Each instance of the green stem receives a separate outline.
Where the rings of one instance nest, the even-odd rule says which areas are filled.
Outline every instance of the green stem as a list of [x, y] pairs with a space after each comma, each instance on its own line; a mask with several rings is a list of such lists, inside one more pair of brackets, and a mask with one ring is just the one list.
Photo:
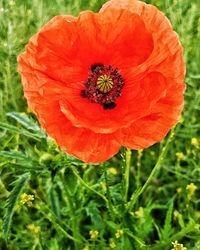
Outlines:
[[39, 199], [42, 206], [39, 207], [38, 211], [47, 219], [53, 224], [55, 228], [59, 231], [67, 238], [75, 242], [80, 242], [81, 244], [81, 241], [77, 239], [72, 236], [67, 232], [65, 230], [60, 224], [58, 221], [57, 217], [56, 216], [46, 204], [41, 200], [40, 196], [36, 193], [36, 197]]
[[111, 199], [110, 191], [109, 186], [107, 175], [107, 172], [106, 169], [104, 173], [106, 185], [106, 192], [108, 199], [108, 208], [111, 216], [113, 219], [113, 217], [116, 213], [114, 210], [113, 205]]
[[139, 188], [140, 187], [140, 183], [141, 171], [141, 159], [143, 154], [143, 150], [138, 150], [137, 161], [137, 166], [136, 181], [136, 188]]
[[[122, 170], [122, 192], [123, 208], [122, 219], [121, 224], [122, 228], [126, 228], [127, 226], [127, 212], [126, 210], [128, 197], [129, 185], [130, 173], [131, 155], [131, 151], [132, 150], [123, 148], [123, 156], [122, 161], [123, 159]], [[123, 235], [122, 240], [122, 245], [125, 249], [125, 239]]]
[[108, 199], [103, 195], [91, 187], [82, 179], [78, 173], [75, 168], [71, 168], [74, 174], [83, 186], [97, 195], [103, 199], [106, 203], [107, 205], [108, 203]]
[[127, 202], [128, 197], [129, 183], [130, 173], [131, 157], [131, 150], [129, 149], [127, 149], [125, 154], [126, 156], [125, 168], [124, 177], [125, 188], [124, 193], [124, 200], [126, 204]]
[[57, 227], [57, 231], [58, 230], [67, 238], [75, 242], [80, 242], [81, 244], [81, 241], [80, 241], [69, 234], [60, 226], [60, 224], [55, 221], [53, 217], [54, 215], [52, 217], [52, 212], [50, 217], [46, 212], [40, 211], [44, 216], [45, 217], [55, 226], [56, 229]]
[[[65, 183], [63, 175], [61, 176], [64, 187], [64, 189], [66, 196], [66, 202], [68, 206], [70, 214], [72, 221], [72, 227], [73, 237], [79, 240], [80, 236], [79, 227], [79, 223], [77, 219], [76, 220], [76, 215], [74, 214], [74, 210], [77, 208], [73, 206], [73, 200], [68, 189], [67, 185], [65, 185]], [[79, 242], [75, 241], [74, 240], [74, 245], [76, 250], [79, 250], [80, 249], [80, 245]]]
[[156, 164], [155, 165], [149, 176], [144, 185], [140, 188], [135, 191], [132, 195], [129, 203], [127, 207], [127, 210], [131, 211], [133, 208], [133, 207], [137, 201], [139, 197], [145, 190], [149, 184], [152, 180], [155, 174], [158, 170], [160, 167], [161, 163], [163, 160], [165, 155], [166, 155], [168, 148], [169, 145], [173, 138], [174, 134], [174, 127], [171, 131], [171, 132], [165, 145], [162, 149], [161, 154], [160, 154]]

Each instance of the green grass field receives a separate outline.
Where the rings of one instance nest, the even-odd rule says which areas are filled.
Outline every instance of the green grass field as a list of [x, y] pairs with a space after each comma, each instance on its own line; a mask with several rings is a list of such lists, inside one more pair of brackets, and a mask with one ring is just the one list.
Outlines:
[[[120, 153], [110, 160], [102, 164], [87, 165], [61, 151], [52, 139], [48, 137], [38, 124], [35, 116], [27, 107], [26, 101], [23, 95], [20, 77], [16, 70], [17, 66], [16, 57], [21, 52], [31, 36], [39, 30], [41, 26], [56, 15], [65, 14], [77, 15], [81, 11], [89, 9], [97, 12], [105, 0], [7, 0], [0, 0], [0, 250], [42, 250], [103, 250], [110, 249], [137, 250], [141, 249], [158, 250], [200, 250], [200, 74], [200, 0], [151, 0], [145, 1], [156, 6], [166, 14], [179, 36], [184, 48], [184, 56], [187, 67], [185, 102], [185, 107], [181, 121], [165, 140], [145, 150], [133, 151], [122, 149]], [[130, 170], [130, 178], [128, 182], [127, 169]], [[171, 245], [177, 241], [185, 246], [176, 244]]]

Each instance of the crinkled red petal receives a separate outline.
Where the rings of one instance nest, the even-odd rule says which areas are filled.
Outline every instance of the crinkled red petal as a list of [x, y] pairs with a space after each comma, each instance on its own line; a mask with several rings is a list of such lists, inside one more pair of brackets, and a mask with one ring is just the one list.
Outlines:
[[[53, 79], [60, 82], [60, 91], [63, 95], [60, 101], [60, 105], [63, 112], [72, 122], [74, 126], [89, 128], [95, 132], [106, 133], [110, 133], [122, 127], [126, 126], [142, 115], [147, 113], [151, 105], [144, 100], [140, 108], [136, 110], [134, 106], [134, 99], [138, 90], [141, 86], [136, 87], [134, 91], [127, 93], [126, 89], [132, 80], [125, 79], [130, 66], [135, 66], [145, 61], [150, 54], [153, 48], [151, 34], [146, 31], [144, 24], [138, 15], [131, 13], [126, 10], [117, 10], [113, 12], [108, 10], [104, 13], [95, 14], [88, 11], [81, 13], [77, 19], [72, 17], [64, 16], [58, 16], [53, 19], [35, 36], [30, 41], [26, 48], [26, 50], [19, 58], [20, 67], [19, 71], [23, 72], [23, 62], [31, 67], [37, 76], [37, 71], [44, 73], [48, 79]], [[116, 102], [120, 102], [114, 110], [104, 110], [102, 106], [97, 104], [92, 104], [88, 100], [81, 97], [80, 92], [85, 88], [84, 83], [88, 76], [88, 70], [91, 65], [100, 62], [106, 65], [110, 64], [114, 67], [118, 67], [125, 81], [126, 86], [122, 93], [122, 97]], [[135, 102], [144, 97], [144, 92], [142, 96], [138, 94]], [[126, 98], [131, 99], [130, 105]], [[97, 119], [94, 125], [94, 118]]]
[[151, 73], [143, 76], [139, 79], [133, 79], [130, 74], [125, 80], [125, 85], [122, 92], [122, 97], [116, 100], [116, 108], [109, 110], [104, 110], [102, 106], [97, 104], [92, 103], [87, 99], [82, 99], [80, 96], [78, 91], [74, 91], [71, 96], [62, 95], [63, 99], [60, 100], [60, 107], [62, 111], [66, 116], [71, 121], [74, 126], [79, 127], [85, 127], [90, 129], [97, 133], [111, 133], [122, 127], [126, 127], [136, 120], [150, 113], [152, 107], [159, 99], [165, 95], [166, 89], [166, 82], [164, 77], [160, 73], [156, 72]]
[[183, 93], [186, 87], [182, 84], [175, 84], [171, 88], [167, 90], [166, 96], [160, 99], [154, 106], [150, 115], [144, 117], [132, 123], [128, 128], [122, 129], [116, 133], [116, 138], [120, 144], [132, 149], [142, 149], [150, 146], [157, 142], [161, 141], [164, 138], [174, 124], [175, 125], [179, 120], [181, 113], [183, 109]]
[[[121, 145], [114, 139], [112, 134], [104, 135], [106, 134], [99, 134], [95, 133], [88, 129], [74, 127], [71, 123], [61, 111], [59, 105], [59, 82], [55, 82], [54, 80], [46, 79], [43, 75], [38, 73], [36, 78], [34, 74], [27, 72], [23, 72], [22, 80], [24, 87], [24, 93], [30, 107], [36, 114], [41, 124], [45, 129], [50, 136], [56, 140], [63, 150], [69, 154], [74, 156], [85, 162], [92, 163], [96, 163], [106, 161], [118, 152]], [[28, 84], [32, 84], [33, 88], [31, 90]], [[37, 82], [41, 82], [39, 87]], [[42, 88], [40, 89], [40, 85]]]
[[185, 65], [183, 60], [182, 51], [182, 47], [177, 34], [174, 32], [170, 22], [165, 15], [154, 6], [145, 3], [140, 1], [134, 0], [112, 0], [105, 3], [100, 11], [102, 13], [112, 10], [114, 11], [120, 9], [128, 10], [133, 13], [139, 15], [143, 21], [148, 32], [152, 35], [153, 43], [153, 50], [151, 54], [142, 64], [135, 68], [135, 75], [148, 71], [158, 71], [162, 73], [165, 77], [169, 77], [175, 79], [179, 82], [184, 81], [185, 71]]

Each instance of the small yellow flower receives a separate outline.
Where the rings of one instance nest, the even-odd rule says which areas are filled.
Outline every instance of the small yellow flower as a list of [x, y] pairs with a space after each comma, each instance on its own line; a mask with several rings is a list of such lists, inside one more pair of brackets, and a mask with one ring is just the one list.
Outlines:
[[43, 152], [39, 159], [39, 163], [42, 164], [46, 162], [51, 161], [53, 160], [53, 156], [50, 154], [45, 152], [44, 154]]
[[[182, 123], [181, 124], [185, 121], [184, 120], [183, 116], [181, 116], [178, 122], [178, 123]], [[178, 1], [180, 0], [175, 0]]]
[[85, 245], [83, 249], [84, 250], [89, 250], [89, 246], [87, 245]]
[[182, 187], [181, 189], [180, 187], [176, 189], [176, 190], [179, 195], [182, 191]]
[[122, 229], [118, 229], [116, 233], [115, 232], [115, 236], [117, 239], [120, 238], [123, 234], [124, 233]]
[[177, 152], [176, 155], [177, 159], [180, 160], [184, 160], [185, 159], [185, 155], [181, 152]]
[[109, 241], [109, 245], [111, 249], [114, 249], [116, 246], [116, 244], [113, 238], [112, 237]]
[[83, 169], [86, 169], [88, 166], [85, 162], [82, 166]]
[[99, 232], [96, 230], [90, 230], [89, 233], [91, 239], [94, 239], [98, 237]]
[[187, 192], [188, 190], [188, 199], [190, 200], [194, 194], [197, 188], [197, 186], [193, 183], [188, 184], [186, 187]]
[[135, 211], [135, 216], [139, 218], [143, 218], [144, 216], [144, 209], [141, 207], [139, 207], [139, 210]]
[[180, 213], [176, 210], [175, 210], [173, 214], [174, 221], [176, 221], [183, 227], [184, 226], [184, 222], [182, 214]]
[[172, 242], [173, 248], [170, 250], [187, 250], [187, 248], [183, 246], [184, 245], [177, 242], [179, 241], [174, 241], [176, 242]]
[[155, 151], [152, 151], [151, 149], [150, 153], [153, 157], [155, 155]]
[[99, 183], [101, 187], [104, 192], [107, 190], [106, 185], [106, 183], [102, 181], [102, 182]]
[[199, 148], [200, 144], [199, 140], [196, 138], [192, 138], [191, 141], [191, 143], [194, 147]]
[[26, 113], [30, 114], [28, 113], [33, 113], [31, 109], [28, 107], [27, 106]]
[[40, 205], [39, 204], [35, 204], [34, 207], [35, 208], [39, 210], [40, 209]]
[[24, 204], [26, 203], [29, 207], [32, 207], [32, 202], [34, 199], [34, 195], [28, 195], [25, 193], [24, 192], [21, 196], [21, 203]]
[[174, 219], [175, 220], [178, 218], [179, 214], [179, 213], [176, 209], [173, 213]]
[[38, 234], [40, 231], [40, 227], [38, 226], [33, 225], [35, 224], [29, 224], [26, 226], [29, 231], [31, 231], [32, 234]]
[[116, 168], [112, 167], [108, 169], [108, 172], [113, 175], [117, 175], [118, 174], [118, 170]]

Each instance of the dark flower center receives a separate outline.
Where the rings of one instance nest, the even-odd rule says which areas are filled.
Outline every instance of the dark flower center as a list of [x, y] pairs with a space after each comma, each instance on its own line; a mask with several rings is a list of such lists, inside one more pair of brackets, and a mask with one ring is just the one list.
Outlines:
[[87, 98], [93, 103], [101, 104], [106, 110], [115, 108], [116, 106], [115, 99], [121, 96], [121, 91], [124, 85], [124, 81], [122, 77], [118, 72], [118, 68], [114, 69], [109, 65], [110, 66], [103, 66], [105, 65], [98, 63], [100, 64], [93, 64], [90, 69], [88, 79], [84, 82], [86, 89], [81, 91], [81, 96], [85, 98]]

